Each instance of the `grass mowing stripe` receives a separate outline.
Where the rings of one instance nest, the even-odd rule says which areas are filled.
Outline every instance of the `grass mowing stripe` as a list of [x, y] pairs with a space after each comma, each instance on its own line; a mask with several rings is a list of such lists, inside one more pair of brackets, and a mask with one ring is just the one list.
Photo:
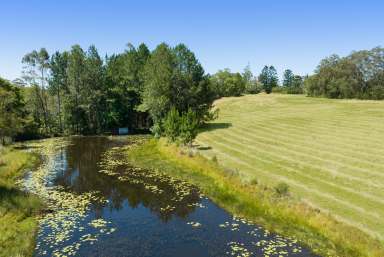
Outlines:
[[[338, 124], [333, 123], [329, 123], [329, 120], [316, 120], [322, 126], [321, 128], [328, 131], [330, 130], [340, 131], [340, 129], [346, 129], [342, 132], [347, 135], [354, 136], [360, 138], [366, 135], [368, 128], [370, 133], [380, 134], [384, 133], [384, 130], [377, 130], [377, 126], [372, 126], [372, 124], [362, 122], [359, 118], [359, 123], [362, 125], [360, 129], [355, 129], [349, 124], [345, 124], [343, 125], [339, 122], [349, 122], [346, 120], [340, 120], [336, 117], [332, 117], [337, 119]], [[306, 120], [309, 122], [313, 121], [313, 117], [309, 116], [300, 116], [302, 113], [295, 112], [292, 116], [284, 112], [284, 116], [276, 116], [272, 117], [264, 114], [257, 114], [256, 118], [260, 120], [267, 121], [273, 121], [277, 119], [284, 119], [289, 120], [292, 125], [301, 125], [296, 123]], [[224, 116], [219, 119], [224, 118], [238, 117], [242, 119], [246, 118], [247, 115], [243, 115], [239, 115]], [[307, 125], [314, 125], [318, 123], [310, 123]], [[317, 131], [321, 133], [321, 130]]]
[[[330, 179], [334, 180], [336, 175], [341, 176], [349, 180], [350, 182], [355, 181], [359, 182], [358, 186], [359, 185], [363, 184], [373, 189], [380, 189], [382, 186], [382, 184], [375, 183], [374, 181], [363, 176], [357, 176], [344, 171], [333, 171], [326, 168], [320, 165], [315, 165], [312, 163], [306, 162], [299, 159], [286, 158], [282, 156], [287, 156], [286, 151], [281, 151], [282, 153], [278, 157], [279, 159], [283, 159], [288, 161], [288, 166], [293, 165], [295, 166], [292, 168], [298, 168], [295, 164], [299, 163], [304, 166], [309, 167], [318, 171], [325, 171], [331, 175]], [[243, 143], [247, 142], [248, 143], [254, 145], [260, 145], [264, 147], [264, 149], [274, 147], [274, 146], [254, 141], [248, 142], [243, 138], [237, 137], [233, 134], [229, 134], [224, 136], [227, 138], [236, 138]], [[222, 133], [221, 131], [220, 134], [216, 132], [216, 135], [221, 135]], [[325, 175], [320, 173], [314, 175]], [[252, 149], [259, 150], [257, 147]], [[345, 185], [349, 187], [349, 184]], [[384, 195], [384, 194], [380, 195], [380, 196]]]
[[[242, 143], [260, 144], [264, 147], [273, 147], [285, 155], [288, 156], [293, 154], [297, 156], [305, 157], [305, 160], [310, 159], [313, 161], [309, 165], [308, 161], [300, 161], [300, 159], [295, 159], [296, 162], [306, 164], [317, 168], [322, 169], [322, 166], [311, 164], [319, 161], [323, 163], [320, 163], [329, 166], [330, 162], [335, 166], [339, 166], [339, 168], [346, 168], [350, 170], [356, 171], [352, 174], [348, 173], [347, 175], [352, 175], [360, 178], [364, 178], [367, 176], [365, 174], [370, 175], [372, 179], [375, 179], [371, 176], [375, 176], [382, 178], [384, 178], [384, 172], [366, 169], [357, 166], [349, 165], [349, 164], [327, 158], [326, 159], [312, 155], [308, 154], [304, 151], [291, 150], [295, 147], [301, 148], [301, 146], [293, 144], [285, 144], [281, 141], [278, 141], [278, 144], [274, 144], [276, 141], [268, 140], [272, 137], [264, 136], [257, 136], [253, 134], [246, 132], [246, 128], [242, 129], [238, 128], [239, 132], [243, 135], [247, 135], [247, 137], [240, 136], [236, 133], [232, 133], [221, 131], [217, 132], [216, 134], [220, 135], [226, 132], [226, 136], [235, 137], [242, 141]], [[301, 150], [312, 151], [309, 149], [303, 149]], [[256, 139], [258, 140], [250, 140], [250, 138]], [[340, 175], [340, 172], [335, 172]], [[360, 172], [365, 173], [360, 175]], [[231, 130], [236, 130], [235, 128]], [[359, 181], [364, 181], [363, 179]]]
[[[228, 131], [232, 131], [236, 130], [242, 133], [246, 132], [247, 136], [254, 136], [259, 135], [258, 140], [259, 140], [261, 136], [263, 140], [267, 140], [270, 138], [279, 139], [278, 143], [290, 145], [290, 146], [295, 145], [302, 148], [305, 148], [306, 151], [310, 151], [323, 154], [327, 154], [327, 158], [334, 158], [334, 156], [338, 156], [340, 158], [349, 160], [348, 162], [358, 161], [370, 166], [374, 166], [380, 169], [381, 167], [384, 171], [384, 159], [382, 155], [378, 155], [381, 159], [375, 159], [375, 162], [369, 161], [361, 157], [366, 156], [367, 159], [369, 155], [359, 153], [356, 157], [356, 152], [352, 151], [347, 151], [348, 155], [347, 155], [332, 151], [331, 152], [329, 147], [330, 141], [327, 145], [323, 144], [320, 144], [315, 141], [309, 142], [303, 138], [303, 136], [293, 139], [292, 135], [288, 136], [281, 136], [273, 132], [271, 128], [259, 127], [256, 132], [245, 123], [239, 123], [235, 126], [231, 127]], [[332, 150], [339, 150], [346, 151], [345, 147], [334, 147], [334, 144]], [[382, 160], [381, 164], [376, 162]], [[310, 144], [312, 147], [306, 146]], [[303, 145], [299, 143], [305, 143]]]
[[[309, 121], [320, 122], [327, 126], [333, 130], [340, 127], [341, 122], [348, 123], [346, 128], [351, 129], [344, 132], [348, 133], [356, 131], [360, 133], [360, 135], [365, 135], [367, 131], [367, 125], [369, 125], [370, 131], [376, 131], [378, 135], [384, 133], [384, 125], [382, 130], [376, 130], [380, 124], [376, 125], [372, 124], [371, 120], [363, 121], [364, 117], [354, 117], [350, 120], [344, 120], [343, 116], [337, 115], [333, 115], [337, 112], [332, 109], [332, 116], [325, 119], [324, 120], [320, 114], [322, 114], [321, 110], [317, 110], [316, 117], [314, 120], [313, 114], [308, 106], [304, 106], [303, 110], [297, 108], [296, 105], [292, 112], [285, 110], [278, 106], [275, 107], [279, 112], [272, 115], [267, 115], [271, 113], [258, 111], [250, 112], [245, 111], [243, 112], [236, 112], [237, 108], [232, 108], [224, 113], [221, 111], [220, 119], [224, 118], [229, 118], [238, 117], [243, 120], [249, 118], [253, 115], [257, 118], [262, 118], [265, 120], [284, 119], [288, 119], [291, 121], [295, 121], [295, 119], [305, 119]], [[383, 117], [372, 119], [376, 122], [380, 119], [384, 119], [384, 115]], [[353, 129], [353, 125], [358, 125], [360, 129]], [[222, 111], [222, 108], [219, 104], [219, 107]], [[365, 125], [364, 122], [368, 122]], [[358, 123], [355, 121], [358, 120]]]
[[[331, 131], [326, 129], [322, 131], [322, 124], [315, 127], [311, 127], [309, 124], [305, 127], [308, 131], [309, 135], [315, 135], [312, 133], [316, 132], [316, 138], [326, 138], [334, 140], [335, 138], [337, 139], [344, 138], [350, 140], [354, 140], [349, 143], [355, 143], [351, 145], [353, 145], [361, 147], [362, 145], [368, 147], [378, 147], [383, 153], [382, 145], [374, 141], [368, 141], [368, 145], [366, 139], [367, 138], [360, 137], [350, 138], [352, 137], [347, 138], [347, 133], [343, 131], [337, 130], [332, 130], [332, 134], [328, 133]], [[280, 123], [272, 122], [270, 121], [260, 120], [256, 126], [275, 127], [280, 128], [280, 132], [282, 131], [281, 129], [284, 128], [284, 132], [289, 130], [295, 133], [299, 132], [304, 133], [306, 132], [302, 130], [303, 126], [294, 125], [294, 124]], [[253, 121], [249, 118], [247, 119], [243, 119], [248, 121], [247, 122], [248, 125], [255, 125], [258, 120]], [[223, 121], [222, 117], [219, 121]]]
[[[366, 216], [372, 216], [372, 214], [361, 208], [338, 199], [332, 195], [316, 190], [308, 188], [302, 184], [283, 176], [278, 176], [262, 169], [257, 169], [258, 178], [262, 177], [261, 181], [269, 182], [271, 184], [275, 184], [278, 180], [289, 184], [292, 188], [294, 193], [306, 196], [302, 197], [307, 199], [315, 206], [323, 210], [329, 211], [332, 210], [332, 214], [340, 220], [357, 227], [363, 231], [383, 241], [384, 238], [379, 231], [384, 229], [378, 221], [379, 220], [375, 215], [372, 219], [367, 219]], [[244, 161], [236, 159], [229, 154], [220, 151], [216, 151], [220, 154], [224, 155], [226, 158], [234, 160], [236, 166], [242, 167], [244, 169], [249, 171], [254, 174], [255, 172], [254, 166]]]
[[[304, 166], [306, 172], [309, 171], [313, 175], [324, 181], [334, 181], [331, 183], [340, 186], [346, 190], [354, 193], [357, 191], [349, 188], [360, 187], [360, 193], [366, 197], [370, 199], [372, 198], [381, 203], [384, 203], [383, 199], [384, 195], [380, 190], [375, 190], [372, 186], [373, 181], [369, 181], [352, 177], [348, 177], [348, 174], [344, 174], [339, 172], [333, 172], [326, 169], [321, 166], [316, 165], [316, 166], [302, 161], [289, 159], [284, 157], [281, 155], [276, 158], [287, 161], [285, 165], [294, 169], [302, 170]], [[225, 135], [226, 140], [235, 137], [232, 135]], [[320, 171], [325, 171], [331, 176], [328, 176]], [[352, 180], [359, 182], [351, 185]], [[252, 150], [257, 143], [252, 141], [253, 145]], [[383, 185], [378, 185], [374, 185], [379, 189]], [[262, 152], [271, 155], [269, 151]], [[341, 179], [337, 177], [340, 176], [344, 177], [345, 179]], [[239, 142], [244, 143], [244, 141], [239, 140], [235, 142]], [[364, 185], [364, 191], [361, 190], [362, 185]], [[297, 162], [301, 164], [301, 166], [297, 166]], [[264, 150], [269, 146], [265, 145]], [[271, 160], [275, 160], [272, 157]], [[243, 146], [246, 148], [248, 146]], [[337, 176], [332, 176], [337, 174]], [[259, 150], [257, 148], [254, 149]], [[347, 179], [348, 181], [344, 180]]]
[[[305, 134], [298, 129], [287, 129], [284, 125], [280, 125], [280, 128], [276, 127], [269, 127], [264, 124], [260, 122], [259, 126], [255, 126], [255, 124], [251, 123], [254, 126], [249, 126], [250, 124], [249, 122], [240, 122], [237, 124], [243, 125], [249, 128], [255, 130], [255, 133], [260, 130], [269, 130], [274, 131], [277, 133], [281, 133], [282, 129], [285, 132], [289, 132], [289, 137], [294, 138], [298, 141], [301, 141], [311, 139], [313, 144], [322, 145], [326, 147], [332, 146], [339, 145], [339, 149], [347, 150], [351, 149], [350, 153], [355, 153], [357, 152], [363, 155], [367, 156], [367, 158], [374, 156], [382, 160], [383, 155], [378, 153], [383, 152], [384, 155], [384, 150], [382, 150], [382, 145], [380, 148], [376, 148], [372, 151], [369, 147], [364, 149], [368, 152], [365, 154], [361, 153], [362, 145], [352, 145], [351, 142], [346, 143], [340, 142], [341, 138], [339, 136], [335, 141], [335, 137], [328, 140], [324, 140], [324, 138], [318, 135], [314, 136], [313, 134]], [[234, 127], [236, 126], [232, 126], [229, 130]], [[274, 133], [273, 136], [277, 136]], [[305, 138], [309, 136], [311, 138]], [[313, 133], [312, 131], [308, 133]]]
[[[367, 128], [364, 123], [370, 124], [372, 129], [376, 130], [381, 124], [374, 126], [372, 125], [371, 121], [377, 122], [377, 119], [380, 118], [384, 120], [384, 116], [381, 112], [379, 116], [370, 117], [372, 116], [366, 116], [365, 112], [360, 114], [361, 109], [359, 108], [355, 110], [347, 112], [340, 113], [337, 109], [342, 105], [346, 103], [341, 100], [336, 100], [339, 101], [336, 105], [332, 105], [332, 103], [326, 102], [326, 109], [323, 103], [319, 104], [320, 108], [313, 108], [314, 106], [312, 103], [313, 99], [311, 99], [307, 102], [306, 102], [300, 106], [296, 105], [292, 107], [292, 105], [276, 106], [280, 112], [274, 114], [274, 117], [288, 117], [291, 115], [297, 116], [298, 115], [307, 115], [304, 117], [308, 117], [312, 118], [311, 113], [307, 111], [308, 109], [313, 110], [317, 112], [316, 114], [321, 113], [331, 114], [331, 120], [328, 116], [326, 120], [322, 120], [322, 123], [327, 122], [326, 124], [334, 125], [335, 121], [339, 122], [348, 122], [348, 128], [352, 128], [355, 130], [361, 131], [363, 135], [367, 132]], [[249, 110], [245, 111], [242, 107], [243, 112], [233, 112], [234, 108], [225, 108], [229, 110], [222, 114], [221, 117], [232, 116], [232, 113], [237, 116], [244, 116], [249, 117], [250, 114], [257, 113], [259, 117], [264, 114], [252, 108], [253, 112]], [[382, 108], [382, 104], [379, 100], [376, 105], [377, 108]], [[377, 130], [378, 134], [384, 133], [384, 125], [382, 130]], [[352, 106], [358, 102], [348, 103], [349, 107], [354, 107]], [[346, 119], [350, 115], [355, 115], [350, 119]], [[359, 118], [356, 124], [356, 116]], [[221, 110], [223, 107], [219, 103]], [[236, 106], [240, 108], [242, 106]], [[304, 107], [301, 110], [300, 107]], [[268, 118], [272, 118], [269, 115]]]
[[[384, 202], [381, 198], [370, 196], [365, 193], [365, 195], [360, 194], [353, 190], [347, 187], [338, 186], [337, 184], [317, 177], [310, 176], [304, 173], [300, 172], [302, 170], [289, 167], [283, 164], [279, 164], [280, 168], [284, 170], [284, 169], [289, 170], [299, 176], [296, 176], [296, 179], [305, 184], [310, 184], [315, 187], [323, 190], [327, 189], [327, 192], [331, 192], [335, 194], [344, 201], [350, 202], [355, 202], [360, 206], [364, 206], [364, 209], [370, 211], [368, 212], [376, 213], [375, 217], [380, 218], [384, 217], [384, 211], [377, 213], [377, 204], [381, 204]], [[234, 142], [229, 142], [227, 138], [224, 140], [230, 144], [223, 144], [224, 145], [231, 145], [229, 146], [241, 145]], [[268, 161], [273, 163], [275, 159], [265, 158], [261, 158], [262, 161]], [[292, 173], [282, 173], [286, 176], [293, 177]], [[237, 148], [230, 148], [236, 150], [244, 154], [245, 153]], [[241, 159], [245, 161], [247, 154]], [[352, 195], [356, 196], [351, 199]], [[243, 146], [244, 149], [248, 146]], [[276, 163], [275, 167], [279, 166]], [[217, 144], [221, 144], [221, 143], [216, 142]], [[253, 157], [248, 159], [254, 159]], [[319, 187], [322, 185], [321, 189]]]

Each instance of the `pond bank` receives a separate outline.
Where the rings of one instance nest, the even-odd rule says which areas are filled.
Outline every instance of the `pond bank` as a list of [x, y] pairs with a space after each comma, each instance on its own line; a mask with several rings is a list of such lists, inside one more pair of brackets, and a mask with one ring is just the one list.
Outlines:
[[31, 169], [38, 165], [39, 160], [38, 156], [30, 152], [27, 152], [18, 145], [3, 147], [0, 151], [0, 241], [0, 256], [31, 256], [35, 245], [35, 238], [37, 227], [37, 221], [36, 217], [39, 213], [42, 207], [41, 201], [36, 196], [24, 192], [19, 189], [17, 182], [24, 174], [29, 169]]
[[73, 137], [32, 142], [28, 145], [42, 155], [42, 163], [38, 168], [27, 173], [23, 180], [23, 188], [38, 195], [44, 200], [46, 210], [39, 218], [39, 230], [36, 238], [35, 257], [50, 256], [107, 256], [176, 257], [183, 256], [187, 257], [264, 256], [317, 257], [308, 249], [298, 244], [296, 239], [273, 233], [256, 223], [229, 213], [206, 197], [199, 188], [175, 174], [167, 173], [168, 166], [153, 168], [140, 167], [131, 161], [130, 150], [148, 142], [148, 137]]
[[293, 198], [277, 196], [274, 190], [257, 184], [253, 185], [243, 183], [238, 176], [224, 169], [212, 161], [206, 159], [198, 154], [192, 157], [188, 153], [181, 154], [180, 149], [174, 146], [169, 146], [162, 140], [150, 140], [144, 144], [128, 151], [128, 157], [136, 166], [165, 171], [170, 175], [188, 181], [197, 186], [216, 203], [233, 214], [240, 215], [280, 234], [294, 237], [317, 253], [323, 256], [342, 256], [349, 257], [356, 256], [379, 257], [384, 256], [384, 248], [382, 243], [373, 239], [356, 228], [346, 225], [323, 213]]

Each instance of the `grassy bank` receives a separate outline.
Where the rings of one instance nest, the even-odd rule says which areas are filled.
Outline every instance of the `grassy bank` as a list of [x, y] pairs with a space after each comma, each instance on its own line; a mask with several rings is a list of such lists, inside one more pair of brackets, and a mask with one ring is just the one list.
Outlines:
[[34, 217], [38, 212], [41, 207], [41, 203], [37, 197], [25, 193], [19, 190], [15, 183], [23, 174], [26, 169], [35, 165], [39, 161], [36, 155], [10, 147], [0, 149], [0, 238], [0, 256], [31, 256], [34, 246], [34, 239], [37, 226], [37, 222]]
[[293, 236], [316, 252], [324, 256], [343, 256], [347, 257], [360, 256], [378, 257], [384, 256], [384, 249], [380, 242], [371, 238], [356, 228], [337, 221], [330, 216], [310, 207], [291, 197], [278, 195], [275, 189], [266, 187], [255, 182], [246, 183], [232, 170], [224, 169], [214, 162], [206, 159], [198, 154], [192, 157], [187, 154], [181, 153], [179, 149], [173, 146], [168, 146], [162, 141], [151, 140], [145, 144], [129, 150], [128, 155], [131, 161], [139, 166], [154, 169], [158, 169], [171, 175], [191, 182], [196, 185], [215, 202], [232, 213], [243, 216], [265, 226], [266, 228], [284, 235]]

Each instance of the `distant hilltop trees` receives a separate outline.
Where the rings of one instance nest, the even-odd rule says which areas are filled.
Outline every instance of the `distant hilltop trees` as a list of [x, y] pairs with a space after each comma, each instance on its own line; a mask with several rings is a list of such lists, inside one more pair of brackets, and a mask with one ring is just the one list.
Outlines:
[[377, 47], [370, 50], [365, 50], [354, 52], [348, 56], [342, 58], [337, 55], [333, 55], [322, 60], [312, 76], [308, 77], [305, 81], [305, 87], [306, 93], [310, 96], [318, 96], [330, 98], [347, 98], [370, 99], [380, 100], [384, 98], [384, 48]]

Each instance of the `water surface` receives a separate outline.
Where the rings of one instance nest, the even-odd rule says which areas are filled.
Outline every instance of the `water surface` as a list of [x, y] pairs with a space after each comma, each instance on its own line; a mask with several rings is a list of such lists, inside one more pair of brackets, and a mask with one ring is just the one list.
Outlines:
[[30, 173], [27, 180], [35, 176], [42, 185], [33, 189], [47, 198], [51, 208], [41, 222], [37, 240], [35, 256], [156, 256], [194, 257], [199, 256], [313, 256], [309, 250], [301, 247], [293, 240], [276, 235], [244, 220], [232, 216], [205, 197], [192, 185], [166, 176], [160, 171], [153, 171], [132, 167], [124, 156], [124, 147], [131, 142], [130, 137], [113, 141], [106, 137], [72, 137], [64, 143], [61, 140], [52, 155], [51, 165], [47, 165], [45, 173]]

